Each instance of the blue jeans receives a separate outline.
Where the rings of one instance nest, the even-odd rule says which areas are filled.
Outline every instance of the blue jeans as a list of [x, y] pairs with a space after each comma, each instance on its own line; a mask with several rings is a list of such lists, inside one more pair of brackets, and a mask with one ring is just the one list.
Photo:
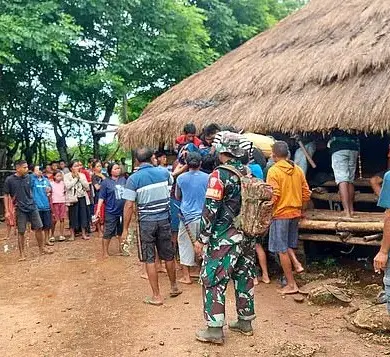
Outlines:
[[387, 299], [387, 308], [390, 315], [390, 253], [389, 255], [389, 259], [385, 273], [385, 275], [383, 281], [383, 282], [385, 286], [385, 291]]

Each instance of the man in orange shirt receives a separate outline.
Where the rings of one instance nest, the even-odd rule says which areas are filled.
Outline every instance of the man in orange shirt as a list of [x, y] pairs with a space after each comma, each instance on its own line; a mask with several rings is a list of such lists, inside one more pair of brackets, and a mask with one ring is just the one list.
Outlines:
[[298, 287], [295, 281], [292, 269], [293, 265], [297, 273], [303, 272], [303, 268], [296, 256], [294, 250], [297, 246], [298, 242], [298, 224], [302, 214], [302, 210], [305, 203], [310, 200], [310, 191], [302, 169], [289, 160], [289, 152], [288, 145], [282, 141], [278, 141], [273, 145], [272, 152], [272, 158], [275, 163], [268, 171], [267, 179], [267, 183], [273, 187], [273, 196], [274, 204], [273, 221], [270, 228], [269, 239], [269, 251], [279, 254], [280, 261], [287, 281], [287, 285], [279, 291], [283, 294], [293, 294], [298, 292]]

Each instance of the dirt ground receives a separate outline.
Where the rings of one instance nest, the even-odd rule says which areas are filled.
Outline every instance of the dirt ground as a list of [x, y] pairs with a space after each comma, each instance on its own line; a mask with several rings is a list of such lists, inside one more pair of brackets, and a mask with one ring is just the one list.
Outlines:
[[[5, 254], [0, 240], [0, 356], [11, 356], [166, 356], [280, 356], [284, 357], [335, 356], [373, 357], [389, 355], [390, 346], [378, 344], [348, 330], [343, 317], [348, 308], [311, 306], [306, 303], [298, 304], [290, 297], [283, 298], [276, 293], [277, 286], [276, 281], [267, 286], [263, 284], [256, 287], [256, 310], [257, 318], [254, 323], [255, 335], [250, 338], [225, 330], [226, 341], [224, 346], [212, 346], [195, 341], [194, 332], [203, 325], [201, 295], [201, 288], [196, 282], [191, 286], [183, 286], [184, 293], [175, 299], [167, 298], [164, 307], [147, 306], [142, 301], [150, 292], [147, 281], [140, 278], [140, 265], [137, 260], [135, 249], [131, 257], [113, 256], [105, 262], [100, 259], [100, 240], [95, 238], [88, 241], [77, 240], [73, 242], [55, 243], [53, 255], [38, 257], [35, 239], [30, 238], [27, 262], [17, 262], [17, 249]], [[228, 291], [227, 306], [228, 319], [235, 318], [234, 297], [231, 286]], [[165, 274], [160, 274], [160, 284], [165, 295], [169, 292], [168, 280]], [[4, 231], [0, 229], [0, 239], [4, 237]]]

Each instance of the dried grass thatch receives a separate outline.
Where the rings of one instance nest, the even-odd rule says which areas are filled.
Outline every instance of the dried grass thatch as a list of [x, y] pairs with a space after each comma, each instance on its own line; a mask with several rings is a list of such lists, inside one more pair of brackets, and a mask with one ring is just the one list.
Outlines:
[[180, 133], [185, 123], [193, 122], [200, 128], [211, 122], [233, 125], [258, 133], [317, 131], [326, 132], [334, 128], [376, 133], [387, 131], [390, 124], [390, 0], [312, 0], [309, 4], [268, 31], [257, 36], [202, 71], [186, 79], [153, 101], [138, 120], [119, 129], [120, 142], [126, 147], [134, 147], [141, 144], [157, 145], [162, 142], [172, 142], [172, 138]]

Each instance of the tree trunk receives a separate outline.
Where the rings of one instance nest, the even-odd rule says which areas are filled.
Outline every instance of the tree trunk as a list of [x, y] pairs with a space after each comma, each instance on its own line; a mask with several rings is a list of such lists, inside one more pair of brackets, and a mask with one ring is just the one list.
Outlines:
[[100, 160], [100, 142], [99, 144], [100, 138], [101, 136], [94, 133], [94, 131], [92, 127], [91, 128], [92, 135], [93, 141], [93, 157]]
[[56, 139], [56, 147], [58, 151], [61, 160], [63, 160], [67, 163], [69, 158], [68, 156], [67, 145], [65, 136], [61, 131], [60, 133], [60, 128], [58, 122], [54, 122], [53, 124], [54, 128], [54, 131]]

